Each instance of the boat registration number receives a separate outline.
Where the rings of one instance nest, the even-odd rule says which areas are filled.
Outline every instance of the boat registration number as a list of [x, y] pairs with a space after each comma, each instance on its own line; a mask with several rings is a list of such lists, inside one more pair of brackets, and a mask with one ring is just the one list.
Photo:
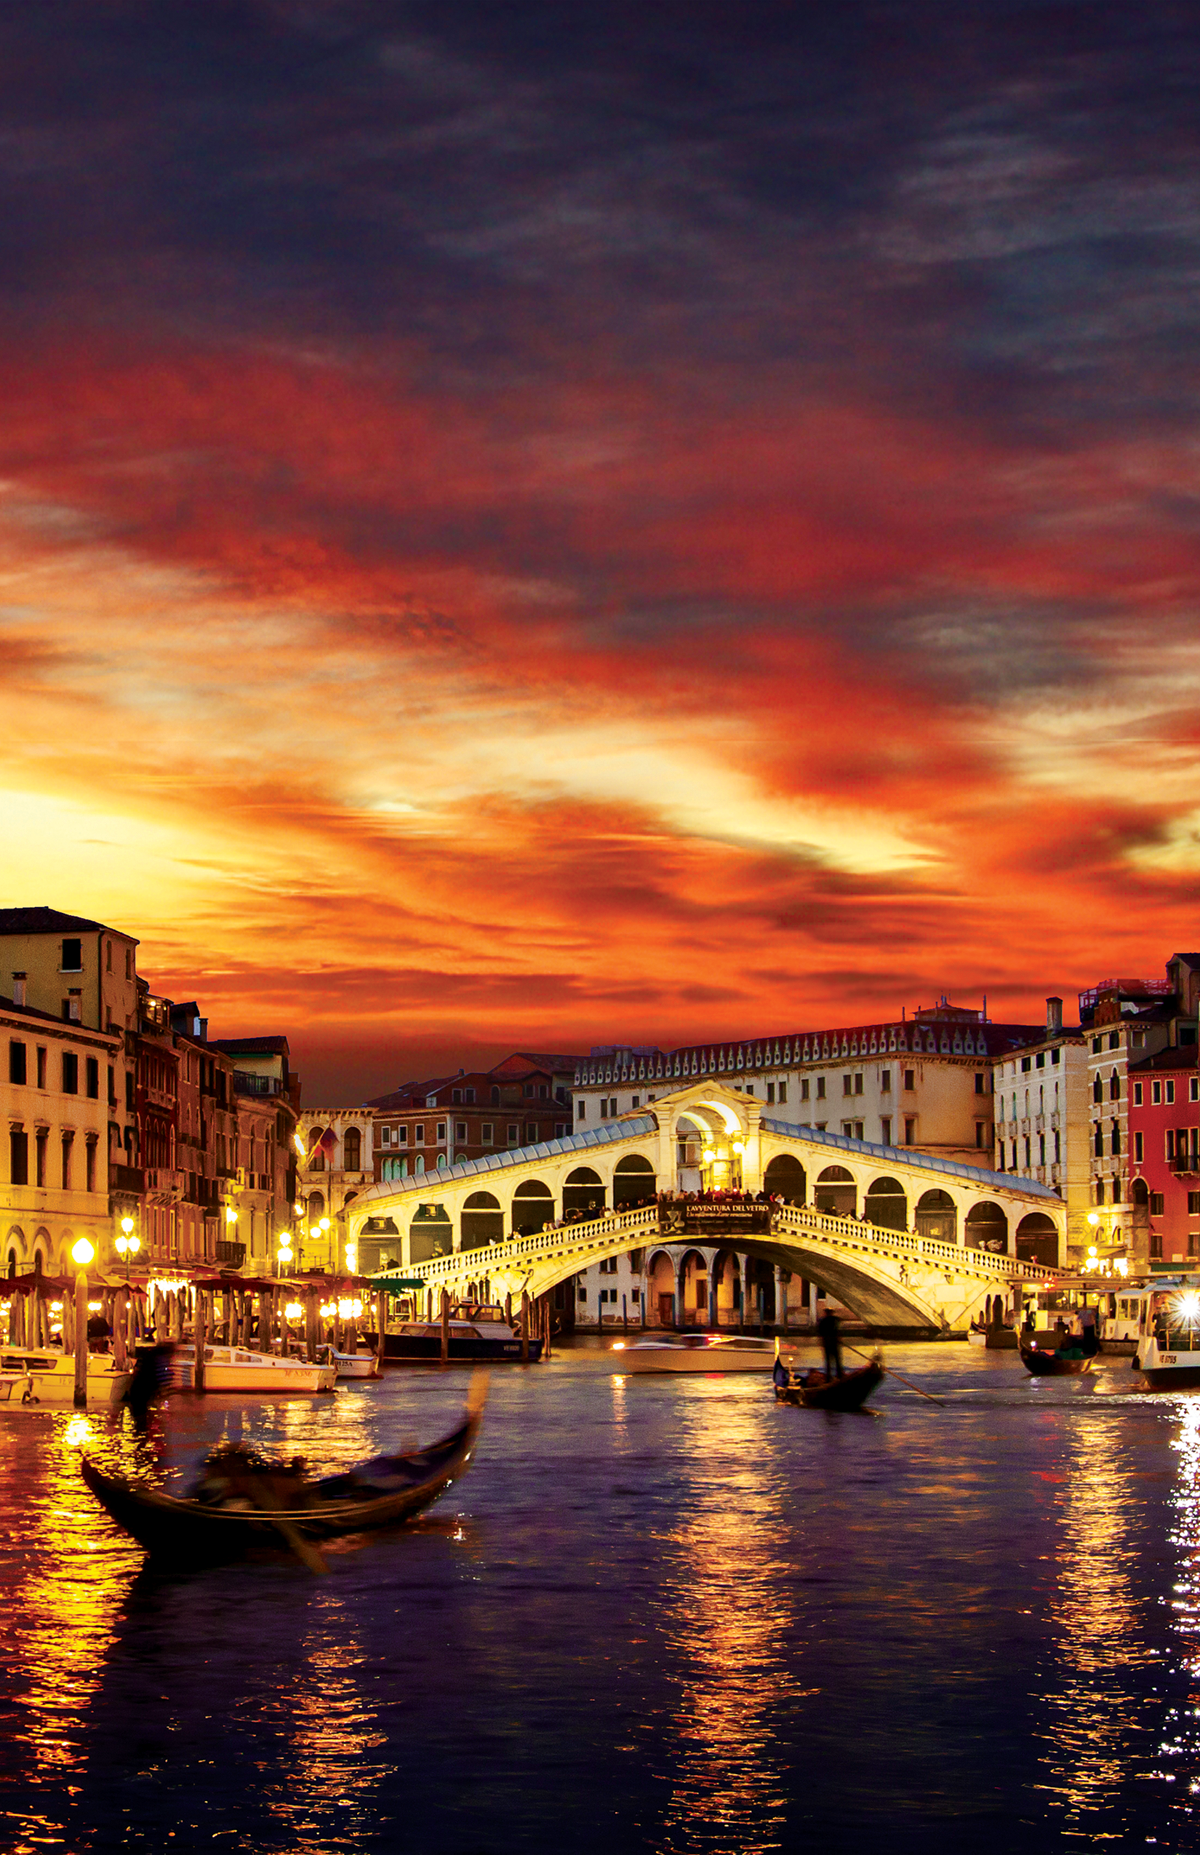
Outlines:
[[1178, 1363], [1177, 1355], [1166, 1353], [1159, 1355], [1158, 1365], [1163, 1366], [1172, 1366]]

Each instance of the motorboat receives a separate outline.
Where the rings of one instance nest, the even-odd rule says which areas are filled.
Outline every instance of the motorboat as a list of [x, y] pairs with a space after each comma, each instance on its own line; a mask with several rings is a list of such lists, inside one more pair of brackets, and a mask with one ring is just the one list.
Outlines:
[[613, 1344], [614, 1365], [621, 1373], [706, 1372], [772, 1371], [776, 1355], [775, 1340], [714, 1333], [694, 1333], [655, 1339], [643, 1339], [630, 1343], [619, 1340]]
[[[479, 1318], [474, 1320], [451, 1319], [449, 1323], [448, 1356], [451, 1363], [470, 1362], [485, 1363], [519, 1362], [522, 1357], [522, 1342], [518, 1333], [503, 1320]], [[441, 1322], [403, 1322], [384, 1331], [384, 1364], [436, 1363], [441, 1359], [443, 1330]], [[531, 1336], [528, 1342], [528, 1358], [530, 1362], [540, 1361], [544, 1344], [540, 1338]]]
[[472, 1455], [486, 1399], [486, 1373], [473, 1380], [463, 1421], [437, 1443], [405, 1454], [378, 1456], [332, 1476], [310, 1481], [301, 1461], [271, 1464], [242, 1448], [216, 1450], [207, 1457], [200, 1485], [185, 1497], [174, 1496], [147, 1483], [107, 1473], [86, 1456], [81, 1465], [84, 1482], [115, 1522], [143, 1546], [155, 1563], [178, 1569], [220, 1564], [264, 1553], [291, 1552], [314, 1571], [327, 1570], [320, 1545], [403, 1523], [428, 1507], [465, 1471]]
[[[263, 1353], [231, 1346], [215, 1345], [204, 1348], [204, 1388], [206, 1392], [243, 1392], [269, 1396], [333, 1391], [338, 1375], [338, 1367], [331, 1362], [319, 1363], [288, 1356]], [[187, 1344], [175, 1347], [167, 1372], [167, 1386], [170, 1391], [194, 1390], [195, 1346]]]
[[338, 1379], [366, 1379], [379, 1376], [380, 1369], [378, 1359], [374, 1351], [347, 1353], [330, 1346], [322, 1351], [322, 1357], [334, 1365]]
[[15, 1403], [31, 1403], [33, 1399], [31, 1376], [26, 1369], [0, 1368], [0, 1402]]
[[1132, 1368], [1141, 1373], [1151, 1390], [1186, 1390], [1200, 1386], [1200, 1291], [1197, 1278], [1181, 1278], [1157, 1282], [1142, 1302], [1136, 1353], [1131, 1361]]
[[[9, 1348], [0, 1353], [0, 1375], [17, 1374], [28, 1380], [28, 1395], [23, 1389], [18, 1396], [10, 1389], [7, 1401], [68, 1406], [73, 1405], [75, 1392], [75, 1355], [56, 1348], [37, 1349]], [[86, 1389], [88, 1404], [121, 1404], [132, 1377], [130, 1369], [118, 1368], [113, 1354], [89, 1353], [87, 1357]]]
[[982, 1327], [970, 1327], [967, 1332], [966, 1336], [968, 1344], [983, 1347], [987, 1346], [987, 1329]]
[[787, 1384], [776, 1382], [775, 1395], [777, 1401], [814, 1408], [844, 1411], [859, 1411], [869, 1394], [884, 1380], [885, 1372], [881, 1358], [877, 1357], [865, 1365], [846, 1374], [830, 1378], [822, 1370], [814, 1369], [799, 1375], [791, 1371]]

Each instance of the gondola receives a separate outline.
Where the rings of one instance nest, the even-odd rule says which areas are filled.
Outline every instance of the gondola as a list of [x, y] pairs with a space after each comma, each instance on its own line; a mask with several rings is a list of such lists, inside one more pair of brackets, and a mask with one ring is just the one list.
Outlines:
[[813, 1408], [842, 1411], [857, 1411], [885, 1377], [885, 1370], [880, 1360], [876, 1359], [839, 1378], [828, 1379], [822, 1372], [815, 1371], [792, 1377], [787, 1385], [775, 1384], [776, 1401]]
[[473, 1380], [463, 1421], [448, 1435], [428, 1448], [401, 1455], [379, 1456], [339, 1474], [315, 1481], [305, 1479], [298, 1466], [264, 1465], [243, 1451], [217, 1451], [207, 1460], [205, 1493], [182, 1498], [106, 1473], [85, 1456], [81, 1465], [84, 1482], [112, 1518], [144, 1547], [153, 1562], [176, 1569], [222, 1564], [265, 1552], [291, 1551], [314, 1570], [324, 1570], [319, 1544], [405, 1522], [431, 1505], [466, 1469], [475, 1445], [487, 1392], [487, 1374], [476, 1373]]
[[1074, 1357], [1069, 1357], [1053, 1349], [1043, 1349], [1035, 1343], [1028, 1344], [1022, 1340], [1019, 1346], [1020, 1357], [1027, 1371], [1034, 1376], [1077, 1376], [1086, 1373], [1092, 1365], [1094, 1355], [1081, 1354]]

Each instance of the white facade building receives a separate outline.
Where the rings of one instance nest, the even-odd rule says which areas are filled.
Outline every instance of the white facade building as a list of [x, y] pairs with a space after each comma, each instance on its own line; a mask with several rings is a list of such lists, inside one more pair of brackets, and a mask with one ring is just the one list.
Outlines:
[[[344, 1208], [374, 1183], [375, 1110], [368, 1107], [305, 1110], [300, 1116], [297, 1133], [298, 1184], [296, 1206], [299, 1255], [297, 1266], [324, 1267], [334, 1272], [345, 1267]], [[328, 1229], [321, 1230], [322, 1220], [327, 1220]]]
[[1087, 1221], [1091, 1205], [1089, 1170], [1089, 1099], [1088, 1042], [1083, 1029], [1063, 1029], [1061, 998], [1047, 998], [1047, 1021], [1041, 1037], [994, 1065], [995, 1137], [995, 1169], [1052, 1186], [1067, 1205], [1066, 1254], [1055, 1259], [1077, 1267], [1094, 1235]]

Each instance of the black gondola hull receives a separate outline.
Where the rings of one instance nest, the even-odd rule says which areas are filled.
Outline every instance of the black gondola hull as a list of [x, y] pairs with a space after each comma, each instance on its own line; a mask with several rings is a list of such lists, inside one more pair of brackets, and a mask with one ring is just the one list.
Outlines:
[[823, 1385], [810, 1387], [800, 1384], [776, 1387], [776, 1401], [812, 1408], [845, 1411], [857, 1411], [885, 1377], [884, 1367], [876, 1362], [871, 1363], [838, 1379], [829, 1380]]
[[311, 1504], [283, 1509], [277, 1522], [267, 1513], [210, 1505], [197, 1499], [174, 1497], [150, 1486], [107, 1474], [86, 1457], [81, 1464], [83, 1480], [113, 1520], [145, 1549], [153, 1561], [182, 1570], [228, 1563], [261, 1553], [276, 1553], [290, 1549], [282, 1526], [316, 1546], [404, 1523], [429, 1507], [467, 1469], [481, 1419], [483, 1394], [473, 1397], [465, 1422], [438, 1443], [409, 1455], [389, 1459], [397, 1479], [405, 1478], [408, 1484], [388, 1493], [359, 1495], [344, 1492], [349, 1477], [332, 1478], [338, 1488], [323, 1495], [320, 1483], [310, 1490]]
[[1065, 1358], [1055, 1351], [1027, 1347], [1023, 1345], [1019, 1349], [1022, 1362], [1029, 1373], [1034, 1376], [1080, 1376], [1089, 1370], [1093, 1362], [1092, 1355], [1078, 1358]]

